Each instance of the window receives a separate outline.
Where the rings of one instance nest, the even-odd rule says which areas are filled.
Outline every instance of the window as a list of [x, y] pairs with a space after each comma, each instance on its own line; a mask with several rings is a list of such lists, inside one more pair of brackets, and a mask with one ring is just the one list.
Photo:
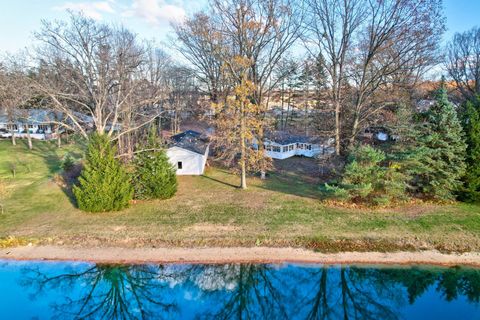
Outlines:
[[283, 148], [283, 152], [287, 152], [288, 150], [288, 146], [284, 146]]
[[288, 147], [289, 151], [292, 151], [294, 149], [294, 145], [293, 144], [288, 146], [289, 148]]
[[183, 168], [183, 164], [182, 161], [178, 161], [180, 162], [177, 162], [177, 169], [181, 170]]
[[32, 124], [28, 124], [28, 127], [29, 129], [33, 129], [34, 126]]
[[18, 128], [16, 124], [7, 124], [7, 130], [14, 130], [12, 131], [18, 130]]
[[267, 145], [266, 148], [267, 151], [272, 151], [272, 147], [269, 145]]
[[281, 152], [281, 148], [277, 146], [273, 146], [272, 148], [273, 152]]

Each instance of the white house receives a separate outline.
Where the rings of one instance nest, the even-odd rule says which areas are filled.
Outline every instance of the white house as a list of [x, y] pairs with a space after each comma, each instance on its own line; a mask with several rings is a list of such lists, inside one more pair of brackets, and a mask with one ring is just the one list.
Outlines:
[[0, 113], [0, 137], [4, 138], [8, 138], [12, 136], [12, 132], [17, 138], [27, 138], [27, 130], [28, 130], [32, 139], [43, 140], [47, 140], [56, 138], [55, 121], [59, 116], [56, 112], [44, 109], [27, 109], [23, 110], [15, 110], [12, 116], [5, 113]]
[[171, 142], [167, 151], [167, 155], [171, 164], [176, 168], [177, 175], [203, 175], [209, 151], [209, 143], [201, 134], [195, 131], [189, 130], [171, 137]]
[[327, 138], [323, 139], [291, 134], [284, 132], [275, 132], [275, 133], [268, 135], [264, 142], [264, 146], [266, 151], [266, 155], [274, 159], [285, 159], [293, 156], [316, 157], [320, 157], [324, 155], [333, 154], [335, 151], [333, 144], [334, 144], [334, 138]]

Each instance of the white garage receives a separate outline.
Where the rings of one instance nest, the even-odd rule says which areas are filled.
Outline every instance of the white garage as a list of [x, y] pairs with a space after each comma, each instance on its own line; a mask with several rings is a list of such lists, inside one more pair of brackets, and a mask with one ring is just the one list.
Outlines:
[[176, 169], [177, 175], [203, 175], [209, 151], [209, 144], [207, 140], [201, 136], [201, 134], [195, 131], [189, 130], [171, 137], [171, 142], [169, 148], [167, 149], [167, 153], [170, 162]]

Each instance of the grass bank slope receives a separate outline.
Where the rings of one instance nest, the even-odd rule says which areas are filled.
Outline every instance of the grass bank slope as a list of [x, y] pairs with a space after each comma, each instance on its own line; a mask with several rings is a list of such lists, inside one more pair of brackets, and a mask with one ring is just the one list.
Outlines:
[[[164, 246], [263, 246], [279, 247], [289, 246], [310, 248], [325, 252], [346, 251], [383, 251], [433, 249], [444, 251], [480, 251], [480, 207], [475, 205], [457, 204], [444, 206], [430, 205], [410, 205], [392, 209], [347, 209], [328, 206], [319, 201], [320, 194], [317, 186], [306, 177], [296, 172], [285, 172], [274, 174], [265, 181], [251, 177], [249, 189], [245, 191], [237, 189], [238, 178], [223, 170], [209, 167], [204, 176], [180, 176], [178, 194], [170, 200], [137, 202], [128, 209], [121, 212], [91, 214], [79, 211], [53, 177], [60, 172], [61, 159], [67, 151], [80, 158], [80, 149], [73, 145], [59, 149], [49, 142], [36, 142], [33, 151], [29, 151], [22, 141], [15, 148], [7, 141], [0, 141], [0, 177], [8, 186], [10, 195], [4, 200], [5, 213], [0, 218], [0, 236], [6, 244], [19, 242], [11, 239], [24, 239], [42, 244], [93, 246], [151, 247]], [[16, 177], [12, 178], [11, 163], [17, 163]]]

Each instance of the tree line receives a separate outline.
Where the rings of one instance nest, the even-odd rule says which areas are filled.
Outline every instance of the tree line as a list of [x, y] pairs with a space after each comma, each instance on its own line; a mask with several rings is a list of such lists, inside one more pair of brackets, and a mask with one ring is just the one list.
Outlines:
[[[336, 156], [350, 158], [341, 179], [331, 185], [336, 191], [345, 194], [363, 184], [361, 194], [371, 194], [366, 190], [396, 190], [377, 182], [404, 176], [398, 187], [433, 198], [452, 199], [465, 187], [471, 195], [479, 190], [475, 165], [478, 158], [478, 108], [480, 52], [479, 28], [455, 36], [443, 51], [440, 44], [446, 26], [441, 0], [225, 0], [210, 0], [206, 9], [173, 26], [174, 36], [171, 47], [181, 55], [185, 63], [179, 62], [150, 41], [146, 41], [124, 27], [100, 23], [79, 14], [71, 13], [66, 21], [43, 21], [41, 28], [34, 33], [37, 45], [30, 54], [11, 56], [1, 61], [0, 68], [0, 99], [7, 115], [13, 118], [13, 110], [47, 106], [59, 112], [60, 117], [52, 120], [59, 129], [75, 132], [88, 139], [92, 133], [105, 137], [117, 148], [116, 157], [127, 163], [135, 161], [137, 152], [147, 144], [149, 128], [155, 126], [159, 133], [165, 124], [175, 132], [179, 130], [183, 113], [195, 114], [199, 119], [206, 119], [214, 129], [212, 139], [216, 156], [241, 174], [241, 188], [247, 188], [247, 174], [260, 172], [262, 179], [273, 163], [264, 155], [263, 143], [266, 132], [277, 129], [287, 129], [292, 124], [293, 110], [303, 110], [299, 128], [309, 135], [334, 138]], [[400, 139], [393, 150], [382, 151], [384, 155], [365, 150], [354, 153], [365, 129], [379, 124], [397, 132]], [[426, 113], [417, 112], [418, 102], [429, 95], [421, 90], [430, 69], [443, 64], [449, 77], [437, 95], [437, 103]], [[399, 166], [403, 169], [389, 170], [376, 182], [348, 178], [348, 170], [373, 162], [384, 168]], [[271, 116], [272, 105], [281, 103], [280, 119]], [[355, 160], [356, 156], [362, 158], [369, 153], [370, 161]], [[425, 153], [413, 156], [413, 146]], [[423, 168], [421, 173], [410, 168]]]

